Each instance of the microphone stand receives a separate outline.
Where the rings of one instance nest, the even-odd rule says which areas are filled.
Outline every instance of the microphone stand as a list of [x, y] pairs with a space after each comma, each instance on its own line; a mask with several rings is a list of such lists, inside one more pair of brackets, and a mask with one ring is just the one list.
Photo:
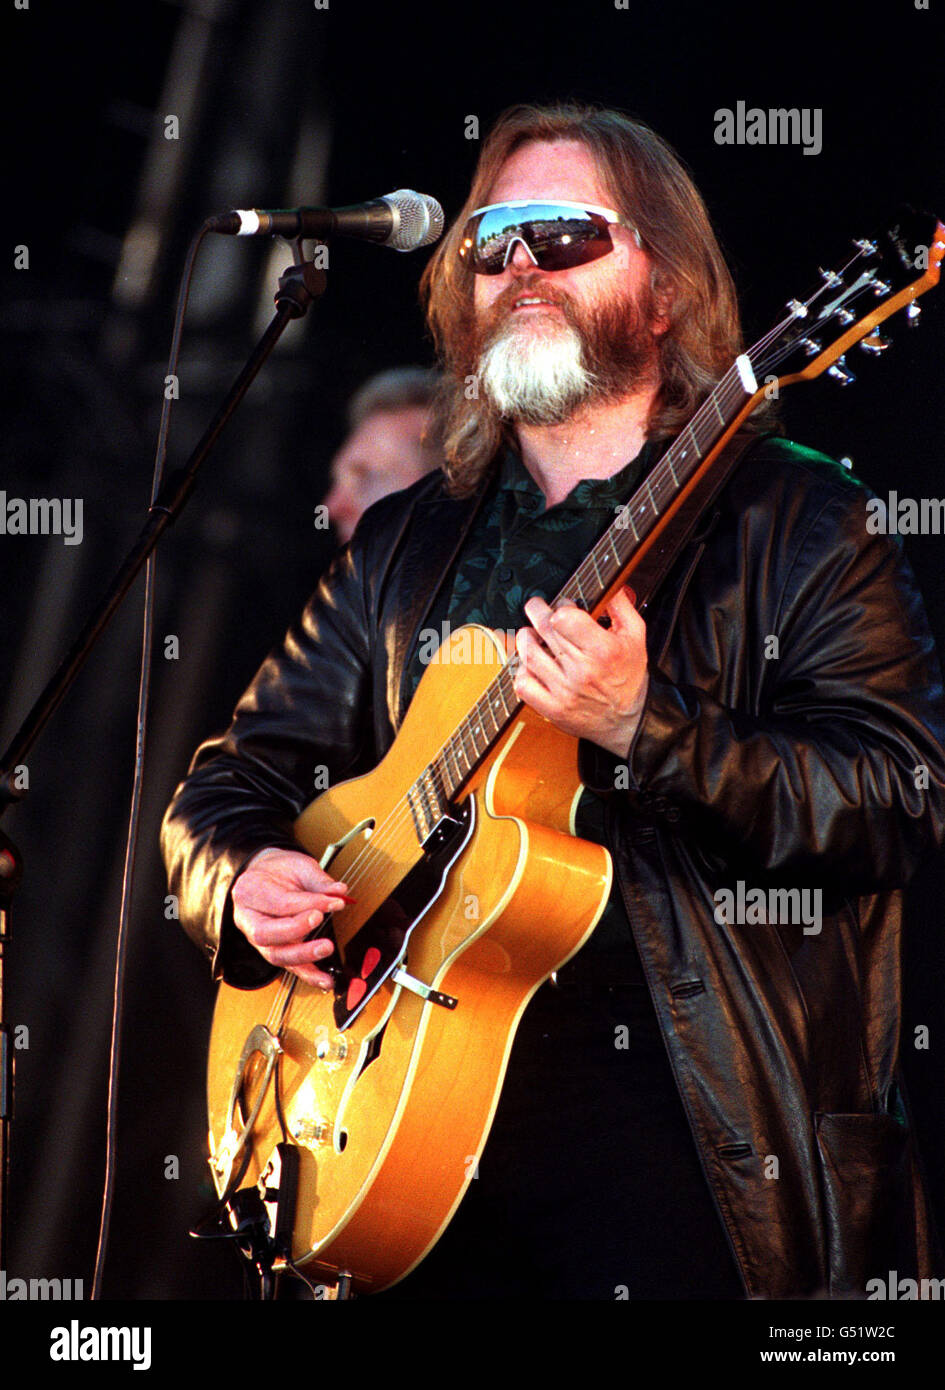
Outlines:
[[[327, 273], [304, 259], [301, 237], [293, 245], [294, 264], [281, 275], [275, 299], [277, 311], [186, 464], [170, 473], [137, 538], [100, 603], [34, 705], [0, 761], [0, 815], [25, 796], [25, 789], [16, 785], [16, 771], [68, 691], [94, 645], [163, 534], [181, 512], [195, 484], [197, 472], [290, 321], [303, 317], [313, 300], [325, 293]], [[3, 1015], [3, 952], [10, 939], [11, 900], [22, 873], [22, 857], [10, 839], [0, 831], [0, 1269], [6, 1269], [9, 1161], [13, 1110], [14, 1070], [11, 1033]]]

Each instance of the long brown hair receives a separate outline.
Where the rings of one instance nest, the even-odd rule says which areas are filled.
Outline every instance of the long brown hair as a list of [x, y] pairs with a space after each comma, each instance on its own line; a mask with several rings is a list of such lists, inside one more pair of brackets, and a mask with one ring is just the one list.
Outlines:
[[476, 364], [468, 360], [467, 344], [471, 341], [473, 271], [457, 254], [462, 234], [472, 210], [489, 202], [490, 191], [509, 156], [525, 142], [575, 140], [589, 147], [612, 205], [638, 230], [642, 246], [653, 262], [652, 289], [671, 322], [658, 341], [659, 386], [648, 427], [649, 438], [675, 435], [741, 350], [741, 331], [734, 287], [702, 199], [686, 169], [666, 142], [646, 125], [616, 111], [577, 103], [542, 106], [521, 104], [504, 111], [485, 140], [466, 203], [427, 266], [420, 286], [428, 323], [445, 370], [439, 403], [450, 491], [461, 496], [474, 490], [503, 438], [503, 423], [492, 405], [480, 397], [474, 377]]

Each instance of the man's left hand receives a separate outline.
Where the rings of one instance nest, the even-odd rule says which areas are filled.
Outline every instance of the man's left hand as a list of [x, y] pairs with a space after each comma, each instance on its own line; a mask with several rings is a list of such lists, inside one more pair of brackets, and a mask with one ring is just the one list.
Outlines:
[[515, 692], [526, 704], [567, 734], [591, 741], [620, 757], [627, 754], [642, 711], [648, 684], [645, 624], [626, 589], [619, 589], [606, 608], [612, 624], [608, 630], [573, 603], [553, 609], [539, 597], [531, 598], [524, 607], [532, 627], [518, 630], [516, 649], [524, 664], [514, 679]]

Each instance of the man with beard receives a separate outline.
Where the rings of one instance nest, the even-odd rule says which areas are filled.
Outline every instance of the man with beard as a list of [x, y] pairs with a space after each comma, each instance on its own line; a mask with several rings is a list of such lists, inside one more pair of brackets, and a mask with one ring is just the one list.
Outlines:
[[[944, 830], [941, 680], [909, 569], [895, 546], [865, 530], [865, 491], [827, 459], [781, 440], [761, 440], [748, 452], [643, 619], [628, 591], [615, 595], [604, 627], [575, 605], [548, 605], [740, 348], [734, 291], [699, 195], [670, 149], [644, 125], [596, 108], [517, 108], [505, 113], [484, 146], [468, 202], [425, 273], [428, 313], [449, 383], [442, 405], [447, 479], [429, 478], [371, 509], [285, 643], [263, 666], [224, 735], [202, 746], [165, 819], [164, 850], [182, 921], [226, 980], [251, 986], [281, 968], [328, 989], [331, 942], [310, 937], [327, 913], [343, 912], [347, 889], [293, 846], [292, 821], [309, 799], [312, 767], [327, 766], [333, 783], [373, 766], [388, 748], [423, 671], [419, 634], [471, 621], [518, 632], [517, 696], [576, 741], [583, 784], [576, 831], [612, 850], [615, 890], [588, 944], [533, 999], [518, 1030], [493, 1130], [460, 1212], [430, 1256], [386, 1297], [723, 1298], [862, 1292], [870, 1270], [929, 1267], [927, 1218], [896, 1068], [899, 889]], [[718, 921], [714, 892], [738, 879], [817, 889], [826, 903], [816, 937], [794, 923], [747, 927]], [[769, 635], [779, 637], [779, 661], [765, 659]]]

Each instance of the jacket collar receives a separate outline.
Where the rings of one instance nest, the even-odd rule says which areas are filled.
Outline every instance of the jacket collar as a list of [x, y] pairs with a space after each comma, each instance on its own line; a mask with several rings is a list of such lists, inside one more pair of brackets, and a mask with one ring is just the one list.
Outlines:
[[418, 499], [413, 510], [398, 578], [399, 600], [393, 605], [387, 676], [387, 695], [388, 713], [393, 729], [399, 729], [406, 707], [405, 680], [409, 655], [441, 589], [451, 572], [462, 545], [490, 487], [493, 475], [491, 468], [474, 495], [463, 498], [449, 497], [442, 482], [435, 491]]

